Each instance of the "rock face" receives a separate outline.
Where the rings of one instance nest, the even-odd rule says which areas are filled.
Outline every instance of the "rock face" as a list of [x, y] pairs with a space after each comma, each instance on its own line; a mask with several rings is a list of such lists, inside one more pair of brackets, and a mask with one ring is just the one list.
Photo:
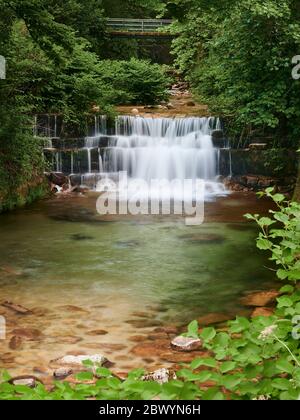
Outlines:
[[163, 368], [162, 368], [143, 376], [142, 379], [144, 381], [154, 381], [160, 384], [163, 384], [169, 382], [169, 380], [176, 380], [177, 378], [175, 372], [171, 372], [170, 370]]
[[196, 339], [182, 336], [178, 336], [171, 341], [171, 347], [175, 350], [185, 352], [189, 352], [193, 351], [198, 350], [200, 349], [202, 345], [202, 341], [200, 339]]
[[263, 291], [259, 292], [251, 293], [244, 297], [240, 300], [243, 306], [263, 307], [267, 306], [275, 302], [276, 297], [278, 297], [280, 293], [278, 291], [274, 290], [269, 290], [271, 291]]

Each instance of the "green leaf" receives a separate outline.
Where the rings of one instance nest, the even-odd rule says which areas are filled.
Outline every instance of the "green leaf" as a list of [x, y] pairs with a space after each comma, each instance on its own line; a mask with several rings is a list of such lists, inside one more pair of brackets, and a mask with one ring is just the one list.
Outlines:
[[233, 390], [242, 380], [241, 376], [237, 374], [235, 375], [227, 375], [223, 376], [222, 381], [223, 386], [224, 386], [229, 390]]
[[286, 293], [293, 293], [295, 289], [294, 288], [294, 287], [290, 285], [286, 285], [282, 287], [279, 291], [279, 292], [283, 294]]
[[197, 320], [193, 320], [188, 326], [188, 331], [187, 336], [193, 338], [198, 338], [198, 333], [199, 327], [198, 322]]
[[212, 368], [216, 367], [217, 363], [215, 359], [211, 358], [196, 358], [196, 359], [192, 361], [190, 365], [191, 369], [196, 369], [201, 366], [212, 367]]
[[272, 386], [277, 389], [284, 390], [288, 390], [290, 387], [290, 381], [288, 379], [282, 378], [277, 378], [272, 380]]
[[209, 341], [213, 339], [216, 335], [216, 330], [212, 327], [206, 327], [208, 328], [204, 328], [201, 333], [200, 336], [204, 341]]
[[228, 361], [223, 363], [222, 364], [220, 367], [220, 371], [223, 373], [225, 373], [232, 370], [236, 368], [236, 363], [232, 361]]
[[89, 372], [81, 372], [77, 374], [76, 373], [76, 378], [80, 381], [85, 381], [92, 380], [94, 376], [93, 373]]
[[261, 250], [266, 250], [271, 249], [273, 244], [269, 240], [261, 238], [257, 240], [257, 247]]
[[293, 364], [287, 361], [286, 359], [282, 358], [276, 362], [276, 367], [279, 371], [280, 372], [292, 374], [294, 370], [295, 369]]
[[278, 306], [278, 308], [289, 307], [291, 307], [293, 304], [293, 302], [291, 298], [287, 296], [284, 296], [277, 298]]

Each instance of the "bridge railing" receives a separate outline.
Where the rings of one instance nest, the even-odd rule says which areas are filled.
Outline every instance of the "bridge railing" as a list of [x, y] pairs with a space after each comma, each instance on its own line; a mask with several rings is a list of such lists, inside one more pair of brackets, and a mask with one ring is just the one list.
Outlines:
[[108, 18], [107, 21], [107, 25], [109, 29], [113, 31], [136, 32], [155, 32], [167, 27], [172, 23], [172, 20], [166, 19], [128, 19]]

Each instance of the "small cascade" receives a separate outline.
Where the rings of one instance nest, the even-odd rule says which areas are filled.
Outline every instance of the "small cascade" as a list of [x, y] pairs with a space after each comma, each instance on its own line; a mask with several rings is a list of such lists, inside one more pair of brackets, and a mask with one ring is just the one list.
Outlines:
[[120, 172], [126, 172], [129, 181], [142, 180], [149, 183], [153, 180], [165, 180], [169, 181], [178, 180], [205, 180], [205, 188], [209, 196], [223, 195], [226, 191], [223, 185], [219, 182], [221, 149], [224, 149], [224, 145], [215, 145], [211, 134], [222, 131], [221, 121], [216, 117], [162, 118], [131, 116], [121, 116], [116, 118], [114, 131], [108, 132], [106, 116], [95, 116], [89, 129], [89, 135], [82, 139], [77, 139], [74, 147], [65, 139], [63, 149], [57, 149], [55, 155], [55, 170], [73, 175], [76, 180], [81, 176], [81, 184], [96, 191], [98, 182], [103, 179], [117, 179]]

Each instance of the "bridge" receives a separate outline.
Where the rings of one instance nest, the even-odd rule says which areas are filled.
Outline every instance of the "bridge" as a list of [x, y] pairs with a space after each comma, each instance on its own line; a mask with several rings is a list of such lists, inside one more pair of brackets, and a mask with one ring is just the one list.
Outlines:
[[164, 37], [173, 38], [174, 35], [170, 34], [166, 29], [172, 24], [172, 20], [166, 19], [128, 19], [110, 18], [106, 21], [109, 32], [112, 36], [125, 37]]

